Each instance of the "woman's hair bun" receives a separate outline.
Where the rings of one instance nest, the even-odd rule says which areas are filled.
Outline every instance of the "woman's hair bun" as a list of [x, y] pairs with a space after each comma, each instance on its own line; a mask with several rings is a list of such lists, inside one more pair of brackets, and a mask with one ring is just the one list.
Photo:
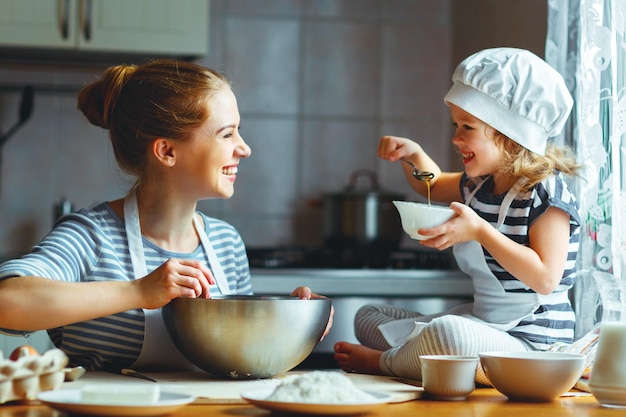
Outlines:
[[110, 119], [115, 111], [122, 89], [128, 80], [136, 70], [136, 65], [117, 65], [109, 68], [105, 71], [99, 80], [87, 86], [80, 91], [78, 97], [78, 108], [92, 124], [108, 130]]

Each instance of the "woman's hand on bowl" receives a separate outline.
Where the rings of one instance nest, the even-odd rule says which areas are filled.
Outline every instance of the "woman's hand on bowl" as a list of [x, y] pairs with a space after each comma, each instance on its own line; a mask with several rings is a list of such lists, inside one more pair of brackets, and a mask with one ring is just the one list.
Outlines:
[[291, 296], [297, 297], [300, 299], [323, 298], [315, 294], [314, 294], [310, 288], [305, 286], [301, 286], [299, 287], [298, 287], [292, 291]]
[[143, 278], [136, 281], [140, 287], [141, 294], [144, 300], [141, 306], [143, 308], [159, 308], [166, 304], [173, 299], [178, 297], [193, 298], [209, 298], [209, 294], [210, 286], [215, 285], [215, 280], [211, 272], [205, 265], [198, 261], [170, 259]]
[[[313, 293], [311, 289], [305, 286], [301, 286], [292, 291], [291, 295], [299, 298], [300, 299], [314, 299], [327, 298], [327, 297]], [[334, 306], [331, 306], [330, 316], [325, 330], [320, 340], [321, 342], [324, 338], [329, 332], [332, 327], [333, 322], [334, 310]]]

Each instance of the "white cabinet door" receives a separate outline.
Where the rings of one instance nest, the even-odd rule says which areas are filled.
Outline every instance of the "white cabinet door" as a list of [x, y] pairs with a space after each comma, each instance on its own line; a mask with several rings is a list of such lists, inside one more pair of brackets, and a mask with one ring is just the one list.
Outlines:
[[41, 49], [59, 48], [69, 50], [99, 51], [113, 53], [129, 53], [186, 56], [196, 56], [205, 55], [208, 51], [209, 0], [5, 0], [0, 0], [0, 45]]
[[206, 55], [208, 47], [208, 32], [209, 4], [207, 0], [80, 0], [78, 20], [79, 24], [78, 36], [79, 49], [86, 50], [121, 52], [147, 52], [171, 55]]
[[0, 44], [13, 47], [60, 48], [74, 48], [76, 44], [75, 37], [77, 8], [75, 6], [75, 0], [0, 0]]

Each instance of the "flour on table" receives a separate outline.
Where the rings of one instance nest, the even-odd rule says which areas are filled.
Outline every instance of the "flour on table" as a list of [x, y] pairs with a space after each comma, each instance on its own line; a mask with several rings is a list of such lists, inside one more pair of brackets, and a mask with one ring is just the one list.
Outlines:
[[350, 404], [377, 401], [376, 397], [358, 388], [349, 377], [339, 372], [331, 371], [326, 372], [322, 371], [314, 371], [307, 373], [287, 376], [281, 384], [277, 386], [273, 392], [266, 400], [270, 401], [327, 404]]

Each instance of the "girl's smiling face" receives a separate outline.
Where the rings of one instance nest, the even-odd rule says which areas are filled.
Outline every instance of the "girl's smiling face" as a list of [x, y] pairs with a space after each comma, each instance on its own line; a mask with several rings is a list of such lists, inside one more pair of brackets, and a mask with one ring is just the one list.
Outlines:
[[456, 130], [452, 140], [452, 142], [458, 149], [462, 157], [466, 174], [470, 177], [477, 177], [491, 174], [496, 175], [499, 171], [501, 156], [501, 150], [496, 143], [495, 138], [497, 134], [496, 130], [471, 114], [452, 104], [448, 103], [454, 126]]
[[240, 124], [240, 116], [235, 96], [230, 88], [223, 88], [212, 96], [208, 102], [210, 117], [193, 132], [190, 139], [183, 147], [183, 153], [184, 163], [180, 164], [183, 169], [181, 181], [184, 187], [198, 199], [215, 198], [230, 198], [234, 192], [234, 185], [240, 159], [249, 157], [251, 153], [250, 147], [246, 144], [239, 132]]

